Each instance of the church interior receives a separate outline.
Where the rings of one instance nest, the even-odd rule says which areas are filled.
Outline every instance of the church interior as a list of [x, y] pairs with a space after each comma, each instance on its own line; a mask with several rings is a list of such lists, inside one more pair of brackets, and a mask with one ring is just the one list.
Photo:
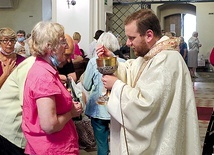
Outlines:
[[[202, 45], [198, 55], [198, 66], [196, 69], [196, 74], [197, 78], [192, 78], [192, 84], [194, 92], [197, 110], [201, 144], [201, 148], [203, 149], [206, 139], [207, 134], [211, 134], [211, 129], [213, 129], [214, 123], [211, 124], [211, 117], [213, 117], [214, 103], [214, 67], [210, 63], [209, 57], [211, 52], [214, 47], [214, 33], [213, 29], [214, 25], [214, 4], [213, 0], [82, 0], [36, 0], [32, 1], [28, 0], [0, 0], [0, 27], [10, 27], [16, 31], [22, 29], [29, 33], [35, 24], [40, 21], [50, 20], [53, 21], [58, 22], [65, 27], [65, 32], [72, 36], [73, 32], [78, 31], [82, 36], [81, 42], [79, 44], [80, 47], [86, 54], [90, 43], [93, 39], [93, 36], [96, 30], [100, 29], [106, 31], [110, 31], [119, 38], [121, 47], [126, 47], [126, 39], [123, 22], [128, 15], [142, 8], [148, 8], [153, 10], [159, 18], [162, 30], [175, 33], [176, 37], [184, 36], [186, 43], [188, 40], [193, 31], [198, 31], [198, 37]], [[89, 59], [85, 58], [80, 62], [74, 63], [74, 67], [78, 80], [84, 72]], [[92, 148], [80, 148], [80, 155], [97, 155], [96, 146]], [[128, 59], [134, 58], [133, 55], [132, 50], [128, 48], [123, 51], [123, 55]], [[185, 15], [194, 15], [195, 25], [185, 20]], [[187, 30], [184, 26], [188, 24], [191, 28]]]

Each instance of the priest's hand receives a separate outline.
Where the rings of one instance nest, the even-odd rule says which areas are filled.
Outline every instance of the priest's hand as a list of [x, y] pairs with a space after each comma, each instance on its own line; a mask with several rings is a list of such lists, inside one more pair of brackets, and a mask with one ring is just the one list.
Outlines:
[[117, 79], [118, 81], [118, 78], [114, 75], [103, 75], [102, 79], [104, 87], [108, 90], [111, 90], [113, 86]]
[[98, 57], [111, 57], [112, 56], [112, 52], [109, 50], [103, 45], [98, 45], [96, 49], [96, 54], [97, 52]]

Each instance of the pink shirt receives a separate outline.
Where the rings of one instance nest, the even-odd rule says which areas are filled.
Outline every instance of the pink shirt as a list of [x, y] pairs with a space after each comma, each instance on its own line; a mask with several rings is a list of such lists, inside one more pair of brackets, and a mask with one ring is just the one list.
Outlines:
[[80, 49], [78, 44], [74, 43], [74, 51], [72, 55], [71, 54], [71, 59], [74, 59], [74, 55], [78, 55], [82, 56], [82, 53]]
[[23, 116], [22, 129], [27, 140], [27, 144], [25, 149], [25, 153], [29, 154], [44, 155], [63, 155], [67, 154], [72, 155], [79, 155], [78, 137], [75, 126], [72, 120], [67, 123], [61, 131], [51, 134], [47, 134], [41, 129], [38, 116], [36, 101], [39, 98], [55, 95], [57, 114], [63, 114], [71, 110], [72, 105], [72, 101], [70, 93], [66, 89], [59, 79], [58, 72], [51, 66], [47, 62], [40, 58], [36, 58], [36, 60], [32, 67], [29, 71], [25, 82], [24, 93], [23, 112]]

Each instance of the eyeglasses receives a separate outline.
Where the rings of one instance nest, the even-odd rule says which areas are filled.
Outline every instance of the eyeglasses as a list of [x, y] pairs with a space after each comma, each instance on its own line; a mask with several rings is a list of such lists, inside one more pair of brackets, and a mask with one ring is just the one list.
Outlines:
[[2, 39], [4, 40], [0, 40], [2, 42], [5, 44], [9, 43], [9, 42], [13, 44], [16, 42], [16, 39]]
[[68, 46], [68, 44], [66, 40], [67, 39], [63, 39], [59, 41], [59, 44], [63, 46]]
[[64, 39], [60, 39], [57, 46], [56, 45], [55, 50], [58, 50], [58, 48], [63, 47], [64, 48], [68, 48], [68, 44], [65, 38]]

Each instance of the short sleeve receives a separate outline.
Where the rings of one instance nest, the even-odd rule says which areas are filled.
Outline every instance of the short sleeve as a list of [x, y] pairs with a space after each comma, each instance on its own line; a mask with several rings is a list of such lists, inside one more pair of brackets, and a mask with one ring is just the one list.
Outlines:
[[57, 84], [56, 79], [54, 77], [44, 76], [45, 77], [41, 77], [35, 82], [31, 82], [32, 84], [30, 86], [33, 98], [37, 99], [38, 98], [50, 96], [58, 94], [61, 94], [61, 90]]

